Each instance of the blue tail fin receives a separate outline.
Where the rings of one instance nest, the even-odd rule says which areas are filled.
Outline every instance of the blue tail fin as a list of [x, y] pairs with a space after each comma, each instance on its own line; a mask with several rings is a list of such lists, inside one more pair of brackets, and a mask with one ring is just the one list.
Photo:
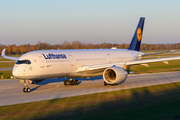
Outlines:
[[141, 40], [143, 32], [143, 28], [145, 19], [144, 17], [141, 17], [139, 21], [139, 23], [137, 27], [133, 37], [130, 45], [128, 49], [131, 50], [139, 51], [140, 49]]

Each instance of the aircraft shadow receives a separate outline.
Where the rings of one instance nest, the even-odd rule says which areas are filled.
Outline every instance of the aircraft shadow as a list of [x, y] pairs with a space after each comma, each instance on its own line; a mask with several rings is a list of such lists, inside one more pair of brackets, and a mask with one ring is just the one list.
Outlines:
[[36, 87], [31, 89], [30, 88], [30, 92], [32, 92], [36, 90], [43, 85], [40, 85]]
[[[65, 81], [63, 80], [70, 80], [67, 78], [47, 78], [49, 79], [45, 79], [45, 80], [41, 82], [36, 84], [37, 85], [39, 86], [36, 86], [38, 87], [32, 88], [30, 92], [32, 92], [36, 90], [41, 87], [41, 86], [46, 85], [50, 83], [63, 82]], [[103, 79], [103, 76], [100, 76], [96, 77], [90, 77], [89, 79], [87, 78], [74, 78], [75, 81], [76, 79], [80, 81], [79, 82], [78, 84], [80, 84], [84, 81], [92, 81], [100, 79]]]
[[[45, 80], [39, 83], [36, 84], [39, 85], [44, 85], [50, 83], [63, 82], [65, 81], [63, 80], [70, 80], [67, 78], [48, 78], [50, 79], [45, 79]], [[100, 79], [104, 79], [103, 78], [102, 76], [97, 76], [99, 77], [90, 77], [89, 79], [87, 78], [74, 78], [75, 81], [76, 79], [79, 80], [79, 84], [83, 81], [92, 81]]]

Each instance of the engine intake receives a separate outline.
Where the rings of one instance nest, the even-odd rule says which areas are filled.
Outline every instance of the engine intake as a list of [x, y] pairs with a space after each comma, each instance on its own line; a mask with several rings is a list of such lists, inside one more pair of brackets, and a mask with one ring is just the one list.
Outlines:
[[111, 67], [106, 69], [105, 69], [103, 73], [103, 78], [106, 83], [111, 84], [118, 84], [125, 81], [127, 77], [127, 71], [120, 67]]

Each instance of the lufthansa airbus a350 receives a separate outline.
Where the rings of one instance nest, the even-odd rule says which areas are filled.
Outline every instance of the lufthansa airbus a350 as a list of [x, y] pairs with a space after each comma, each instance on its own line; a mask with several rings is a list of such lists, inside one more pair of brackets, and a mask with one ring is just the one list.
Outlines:
[[16, 78], [20, 79], [24, 84], [23, 92], [30, 92], [30, 88], [28, 87], [28, 83], [37, 83], [42, 81], [47, 78], [65, 77], [70, 79], [64, 81], [64, 85], [78, 85], [78, 80], [73, 81], [73, 78], [91, 77], [98, 76], [103, 76], [104, 81], [104, 85], [110, 85], [122, 83], [126, 80], [128, 74], [127, 71], [130, 66], [140, 64], [146, 64], [152, 62], [156, 62], [161, 61], [165, 63], [169, 60], [175, 60], [180, 59], [180, 57], [162, 58], [157, 59], [153, 59], [139, 60], [144, 56], [150, 54], [146, 54], [139, 52], [143, 30], [144, 23], [145, 19], [144, 17], [140, 18], [140, 19], [129, 47], [128, 49], [91, 49], [69, 50], [41, 50], [29, 52], [25, 54], [18, 58], [14, 57], [9, 57], [5, 55], [5, 48], [2, 52], [2, 56], [7, 59], [16, 60], [16, 62], [13, 68], [12, 73]]

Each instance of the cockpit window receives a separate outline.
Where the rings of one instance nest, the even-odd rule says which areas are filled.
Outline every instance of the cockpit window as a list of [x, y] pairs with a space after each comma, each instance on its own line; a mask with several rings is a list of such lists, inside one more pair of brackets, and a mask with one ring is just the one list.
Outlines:
[[31, 61], [27, 60], [17, 60], [16, 64], [31, 64]]

